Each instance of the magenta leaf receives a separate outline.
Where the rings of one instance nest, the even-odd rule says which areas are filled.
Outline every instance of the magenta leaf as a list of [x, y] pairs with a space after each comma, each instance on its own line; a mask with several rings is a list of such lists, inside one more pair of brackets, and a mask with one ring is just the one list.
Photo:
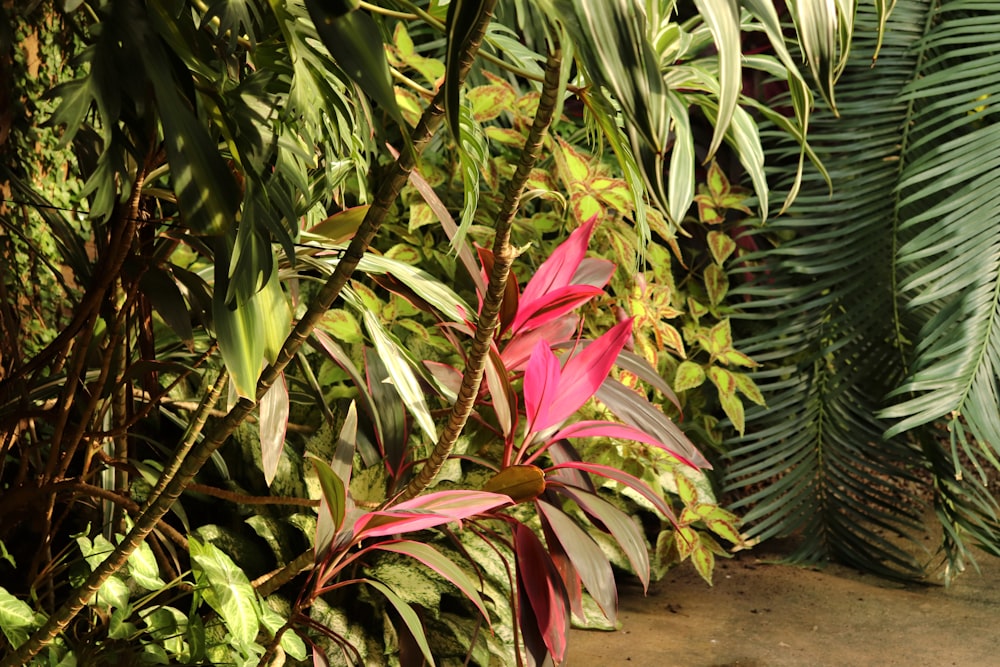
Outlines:
[[640, 528], [631, 517], [598, 496], [569, 487], [561, 487], [559, 491], [575, 501], [587, 515], [595, 519], [613, 536], [625, 554], [636, 574], [643, 584], [644, 590], [648, 589], [650, 574], [649, 555], [646, 542]]
[[558, 390], [546, 409], [547, 420], [542, 424], [534, 424], [535, 430], [540, 430], [558, 424], [574, 413], [594, 395], [607, 376], [617, 356], [631, 332], [632, 318], [618, 324], [600, 337], [588, 345], [584, 350], [570, 358], [565, 364], [559, 376]]
[[401, 541], [379, 542], [373, 548], [385, 551], [389, 551], [409, 556], [419, 561], [436, 572], [456, 586], [467, 598], [474, 603], [489, 625], [490, 618], [483, 601], [472, 579], [454, 562], [429, 545], [412, 541]]
[[516, 334], [542, 325], [574, 310], [593, 298], [603, 293], [601, 288], [584, 285], [569, 285], [557, 288], [535, 300], [528, 302], [522, 298], [521, 305], [511, 325], [511, 329]]
[[617, 590], [611, 565], [601, 549], [585, 531], [571, 518], [558, 508], [538, 499], [536, 502], [540, 515], [547, 524], [569, 558], [587, 590], [612, 624], [616, 622], [617, 610]]
[[551, 346], [571, 341], [578, 327], [580, 318], [574, 314], [567, 314], [529, 331], [524, 331], [511, 338], [503, 350], [501, 355], [505, 365], [512, 373], [522, 369], [539, 341], [546, 341]]
[[569, 627], [569, 610], [566, 603], [566, 593], [561, 580], [544, 546], [532, 530], [522, 524], [516, 523], [514, 533], [518, 576], [521, 580], [543, 640], [555, 664], [561, 664], [565, 657]]
[[513, 502], [507, 495], [480, 491], [464, 490], [450, 490], [432, 493], [400, 503], [389, 509], [370, 512], [359, 517], [354, 524], [353, 533], [355, 541], [367, 538], [417, 531], [455, 521], [459, 521]]
[[540, 431], [555, 423], [548, 419], [548, 407], [556, 398], [559, 391], [560, 370], [558, 361], [546, 342], [540, 340], [531, 355], [525, 370], [523, 388], [528, 433]]
[[558, 246], [551, 255], [538, 269], [521, 294], [521, 304], [530, 303], [540, 299], [554, 290], [572, 284], [572, 279], [585, 255], [596, 221], [596, 215], [572, 232], [567, 240]]
[[695, 468], [699, 467], [671, 447], [654, 436], [641, 429], [630, 425], [604, 421], [582, 421], [568, 425], [557, 433], [552, 439], [587, 437], [610, 437], [646, 443], [664, 451], [683, 463]]
[[677, 520], [672, 510], [663, 498], [654, 492], [648, 485], [638, 478], [617, 468], [600, 464], [578, 461], [568, 461], [554, 466], [545, 472], [568, 468], [584, 471], [613, 480], [628, 486], [647, 499], [667, 519], [676, 526]]

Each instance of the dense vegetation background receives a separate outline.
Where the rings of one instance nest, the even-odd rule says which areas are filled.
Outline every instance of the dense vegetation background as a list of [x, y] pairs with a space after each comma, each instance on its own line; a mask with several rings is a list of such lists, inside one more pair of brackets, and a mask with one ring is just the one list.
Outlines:
[[[645, 584], [688, 559], [710, 583], [715, 559], [773, 536], [799, 535], [801, 560], [837, 559], [894, 578], [921, 578], [943, 563], [948, 578], [972, 560], [972, 546], [1000, 554], [1000, 525], [989, 481], [1000, 464], [997, 395], [1000, 197], [989, 178], [1000, 153], [993, 102], [1000, 79], [994, 2], [850, 2], [510, 0], [44, 2], [4, 4], [0, 24], [0, 330], [0, 626], [7, 664], [537, 664], [564, 659], [569, 623], [614, 628], [617, 574], [633, 573]], [[882, 535], [918, 530], [929, 507], [945, 529], [938, 553], [904, 549]]]

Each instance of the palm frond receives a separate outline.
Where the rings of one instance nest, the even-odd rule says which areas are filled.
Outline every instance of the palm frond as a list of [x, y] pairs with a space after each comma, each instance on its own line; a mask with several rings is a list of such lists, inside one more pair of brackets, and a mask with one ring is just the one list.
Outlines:
[[[749, 274], [752, 278], [732, 293], [747, 298], [738, 315], [750, 337], [743, 340], [742, 349], [766, 366], [755, 378], [770, 406], [747, 411], [747, 436], [734, 442], [727, 477], [728, 489], [745, 489], [735, 507], [746, 514], [750, 535], [763, 538], [801, 533], [804, 538], [795, 556], [807, 562], [833, 558], [889, 576], [912, 577], [922, 572], [917, 560], [882, 534], [917, 529], [922, 512], [918, 504], [901, 501], [905, 483], [912, 483], [913, 448], [904, 440], [882, 438], [888, 425], [876, 416], [884, 396], [902, 377], [902, 356], [895, 343], [899, 326], [894, 298], [895, 192], [899, 176], [899, 134], [906, 122], [908, 106], [897, 99], [918, 63], [912, 46], [922, 36], [928, 5], [900, 0], [890, 18], [877, 69], [877, 87], [872, 85], [871, 59], [877, 45], [879, 17], [873, 9], [860, 7], [851, 55], [837, 86], [838, 120], [828, 110], [817, 111], [810, 120], [810, 143], [828, 171], [834, 187], [832, 196], [821, 173], [805, 173], [799, 196], [784, 215], [753, 231], [751, 239], [761, 250], [746, 256], [733, 279]], [[771, 177], [776, 186], [792, 187], [801, 148], [770, 131], [761, 136], [772, 147], [767, 162], [778, 166]]]

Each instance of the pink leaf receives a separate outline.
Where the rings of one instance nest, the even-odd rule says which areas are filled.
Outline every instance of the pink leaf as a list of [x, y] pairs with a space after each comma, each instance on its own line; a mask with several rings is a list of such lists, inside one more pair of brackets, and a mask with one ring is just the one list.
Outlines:
[[480, 491], [462, 490], [450, 490], [432, 493], [400, 503], [389, 509], [370, 512], [363, 515], [355, 522], [353, 532], [355, 540], [417, 531], [455, 521], [459, 522], [464, 519], [483, 513], [512, 502], [507, 495]]
[[597, 258], [585, 258], [580, 264], [572, 279], [571, 285], [588, 285], [603, 289], [609, 282], [616, 268], [615, 263], [608, 260]]
[[521, 296], [522, 303], [535, 301], [556, 289], [570, 285], [573, 277], [585, 255], [596, 221], [596, 215], [570, 234], [569, 238], [554, 250], [552, 254], [539, 268], [526, 286]]
[[588, 437], [609, 437], [642, 442], [656, 447], [666, 452], [681, 462], [695, 468], [699, 467], [654, 436], [636, 427], [630, 425], [604, 421], [581, 421], [569, 425], [552, 437], [553, 441], [563, 438]]
[[532, 433], [546, 428], [552, 424], [548, 418], [548, 407], [556, 398], [560, 377], [560, 373], [558, 361], [546, 342], [540, 340], [531, 355], [526, 368], [524, 378], [524, 396], [528, 433]]
[[632, 319], [620, 323], [591, 343], [582, 351], [568, 360], [560, 373], [558, 390], [553, 400], [547, 405], [545, 425], [535, 425], [535, 430], [542, 430], [563, 421], [575, 412], [594, 395], [607, 376], [617, 356], [631, 332]]
[[514, 530], [518, 577], [521, 579], [543, 640], [555, 664], [561, 664], [565, 657], [569, 624], [569, 611], [567, 605], [566, 593], [561, 580], [544, 546], [532, 530], [522, 524], [517, 523]]
[[600, 464], [577, 461], [568, 461], [554, 466], [546, 471], [546, 473], [564, 468], [581, 470], [619, 482], [634, 490], [650, 501], [663, 516], [676, 526], [677, 520], [672, 510], [663, 498], [656, 493], [642, 480], [630, 474], [616, 468]]
[[572, 314], [566, 314], [559, 318], [548, 322], [536, 328], [522, 332], [512, 338], [504, 348], [501, 356], [506, 367], [512, 372], [522, 370], [538, 341], [543, 340], [551, 346], [570, 341], [574, 335], [579, 324], [579, 316]]
[[557, 288], [536, 300], [529, 302], [522, 299], [521, 305], [511, 327], [515, 335], [519, 332], [540, 326], [565, 314], [574, 310], [594, 297], [603, 293], [602, 289], [586, 285], [569, 285]]

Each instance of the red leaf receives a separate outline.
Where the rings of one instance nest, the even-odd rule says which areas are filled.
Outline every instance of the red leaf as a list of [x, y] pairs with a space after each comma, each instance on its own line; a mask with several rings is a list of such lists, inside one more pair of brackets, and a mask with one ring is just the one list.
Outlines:
[[582, 260], [578, 268], [573, 277], [571, 284], [576, 285], [588, 285], [601, 288], [603, 289], [609, 282], [616, 268], [616, 264], [609, 260], [597, 258], [587, 258]]
[[574, 314], [568, 314], [528, 331], [522, 332], [512, 338], [504, 348], [501, 356], [506, 367], [513, 372], [522, 369], [539, 341], [546, 341], [551, 346], [570, 341], [574, 335], [579, 323], [579, 317]]
[[557, 433], [552, 439], [584, 437], [609, 437], [642, 442], [656, 447], [663, 450], [680, 461], [692, 467], [698, 467], [665, 443], [643, 430], [631, 425], [602, 421], [582, 421], [568, 425]]
[[515, 334], [535, 328], [564, 315], [572, 311], [593, 298], [603, 293], [602, 289], [586, 285], [570, 285], [554, 289], [545, 295], [528, 303], [523, 297], [518, 312], [510, 328]]
[[527, 594], [527, 600], [535, 616], [538, 628], [555, 664], [561, 664], [565, 657], [569, 627], [569, 614], [566, 591], [549, 555], [544, 546], [532, 530], [522, 524], [516, 523], [514, 532], [517, 563], [517, 573]]

